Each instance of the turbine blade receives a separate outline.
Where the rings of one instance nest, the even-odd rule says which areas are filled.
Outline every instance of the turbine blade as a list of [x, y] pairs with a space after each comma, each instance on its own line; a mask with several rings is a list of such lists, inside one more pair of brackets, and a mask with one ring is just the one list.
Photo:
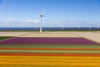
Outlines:
[[45, 14], [44, 13], [44, 10], [43, 8], [41, 15]]

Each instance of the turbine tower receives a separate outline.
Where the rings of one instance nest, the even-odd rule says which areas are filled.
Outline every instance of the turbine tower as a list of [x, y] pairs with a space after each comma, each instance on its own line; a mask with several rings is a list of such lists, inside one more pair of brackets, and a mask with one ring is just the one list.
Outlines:
[[92, 30], [91, 23], [89, 26], [89, 30]]
[[78, 24], [78, 30], [80, 30], [80, 26]]
[[99, 30], [99, 26], [97, 26], [97, 30]]
[[42, 32], [42, 22], [44, 10], [43, 8], [41, 15], [40, 13], [41, 20], [40, 23], [40, 32]]
[[10, 31], [12, 31], [12, 22], [10, 22]]
[[64, 30], [64, 26], [62, 24], [61, 29], [62, 27], [62, 32]]

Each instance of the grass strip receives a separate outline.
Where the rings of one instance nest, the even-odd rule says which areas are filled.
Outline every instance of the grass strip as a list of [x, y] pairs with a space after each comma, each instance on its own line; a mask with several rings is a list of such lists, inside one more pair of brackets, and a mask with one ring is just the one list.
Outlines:
[[79, 50], [0, 50], [0, 52], [27, 52], [40, 53], [100, 53], [100, 51], [89, 51], [83, 50], [85, 51]]
[[88, 49], [100, 49], [100, 45], [0, 45], [0, 48], [75, 48]]
[[80, 48], [82, 49], [78, 48], [0, 48], [0, 50], [78, 50], [85, 51], [83, 50], [90, 51], [100, 51], [100, 49], [84, 49]]
[[14, 37], [6, 36], [2, 37], [4, 36], [0, 37], [0, 41], [6, 40], [7, 39], [12, 38]]

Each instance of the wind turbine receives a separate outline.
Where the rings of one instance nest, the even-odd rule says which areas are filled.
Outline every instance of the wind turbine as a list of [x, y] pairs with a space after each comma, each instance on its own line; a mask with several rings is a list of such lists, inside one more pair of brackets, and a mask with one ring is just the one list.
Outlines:
[[99, 26], [98, 25], [100, 24], [97, 24], [97, 30], [99, 30]]
[[41, 19], [40, 24], [40, 32], [42, 32], [42, 22], [44, 11], [44, 9], [43, 9], [41, 14], [40, 15]]
[[78, 30], [80, 30], [80, 26], [78, 25], [77, 29], [78, 27]]
[[37, 29], [37, 24], [36, 27], [36, 32], [38, 28]]
[[61, 26], [63, 32], [64, 28], [63, 23]]
[[10, 22], [10, 30], [12, 30], [12, 22]]
[[99, 30], [99, 26], [98, 25], [97, 30]]
[[36, 32], [38, 30], [37, 23], [40, 21], [36, 20], [35, 21], [35, 26]]
[[92, 28], [90, 23], [89, 28], [90, 31]]
[[16, 20], [12, 19], [7, 20], [9, 21], [10, 26], [10, 30], [12, 30], [13, 25], [11, 24]]

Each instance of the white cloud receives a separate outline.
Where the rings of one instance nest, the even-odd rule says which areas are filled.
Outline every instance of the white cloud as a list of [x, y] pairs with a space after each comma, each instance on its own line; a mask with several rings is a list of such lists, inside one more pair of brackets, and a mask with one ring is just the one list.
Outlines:
[[35, 22], [32, 20], [25, 20], [25, 22]]
[[[65, 27], [78, 27], [76, 26], [84, 27], [88, 27], [90, 23], [92, 25], [90, 26], [97, 27], [95, 26], [100, 26], [100, 22], [94, 21], [84, 21], [80, 20], [66, 21], [62, 21], [56, 20], [52, 21], [48, 20], [43, 20], [43, 26], [46, 27], [59, 27], [63, 25]], [[0, 20], [0, 27], [5, 26], [3, 27], [8, 26], [9, 26], [10, 21], [13, 25], [13, 26], [17, 26], [20, 27], [18, 26], [22, 27], [20, 26], [24, 27], [22, 26], [26, 27], [24, 26], [28, 27], [26, 26], [32, 27], [36, 25], [36, 26], [40, 26], [40, 23], [39, 22], [41, 21], [37, 20], [18, 20], [10, 18], [11, 19], [4, 20]]]
[[7, 18], [6, 22], [15, 22], [16, 20], [12, 18], [8, 19]]
[[35, 20], [34, 23], [39, 23], [39, 20]]
[[39, 23], [39, 20], [25, 20], [25, 22], [28, 22], [31, 23], [29, 22], [34, 23]]

